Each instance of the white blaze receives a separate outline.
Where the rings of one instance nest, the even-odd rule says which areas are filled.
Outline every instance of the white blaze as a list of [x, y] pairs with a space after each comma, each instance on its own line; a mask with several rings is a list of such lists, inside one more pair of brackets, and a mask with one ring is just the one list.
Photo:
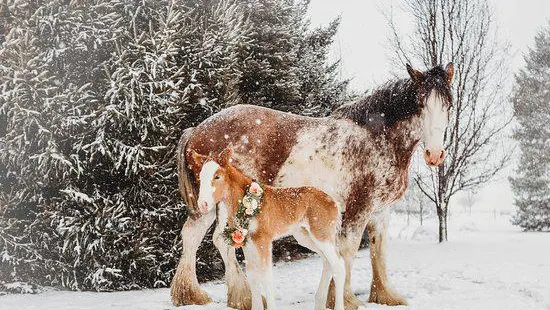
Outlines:
[[201, 206], [205, 201], [208, 206], [208, 211], [211, 211], [215, 206], [214, 198], [213, 196], [215, 189], [212, 185], [212, 181], [216, 172], [220, 167], [216, 162], [212, 161], [207, 161], [203, 166], [201, 170], [199, 175], [200, 179], [200, 185], [199, 192], [198, 205]]
[[423, 110], [423, 128], [425, 148], [426, 150], [434, 149], [443, 150], [444, 136], [445, 130], [448, 124], [448, 111], [444, 105], [443, 98], [433, 89], [425, 103], [425, 106]]

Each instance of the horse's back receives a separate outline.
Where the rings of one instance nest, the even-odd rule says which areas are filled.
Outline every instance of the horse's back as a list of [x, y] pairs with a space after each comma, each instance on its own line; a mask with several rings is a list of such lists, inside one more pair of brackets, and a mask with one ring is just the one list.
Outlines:
[[[306, 117], [262, 107], [250, 105], [236, 105], [221, 111], [215, 114], [196, 127], [187, 145], [187, 150], [194, 150], [201, 154], [217, 154], [227, 147], [231, 147], [234, 153], [233, 158], [236, 166], [252, 177], [267, 184], [272, 184], [280, 168], [290, 153], [292, 148], [296, 144], [297, 134], [303, 127], [315, 122], [315, 118]], [[197, 173], [196, 169], [192, 169]]]

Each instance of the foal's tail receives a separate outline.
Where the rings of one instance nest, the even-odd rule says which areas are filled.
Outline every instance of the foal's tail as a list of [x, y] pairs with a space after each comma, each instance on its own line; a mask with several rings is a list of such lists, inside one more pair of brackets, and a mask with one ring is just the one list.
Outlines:
[[189, 215], [193, 217], [197, 214], [197, 191], [195, 178], [186, 161], [186, 146], [195, 129], [193, 126], [184, 130], [180, 138], [177, 149], [177, 165], [179, 189], [181, 195], [188, 209]]
[[337, 206], [338, 213], [337, 211], [337, 216], [335, 220], [335, 230], [336, 228], [335, 235], [338, 236], [339, 236], [342, 230], [343, 216], [342, 210], [343, 210], [341, 206], [338, 202], [335, 201], [335, 205]]

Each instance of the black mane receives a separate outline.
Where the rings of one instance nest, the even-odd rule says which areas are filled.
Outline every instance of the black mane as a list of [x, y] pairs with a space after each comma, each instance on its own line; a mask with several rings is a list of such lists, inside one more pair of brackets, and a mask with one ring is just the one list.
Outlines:
[[411, 79], [400, 79], [400, 80], [389, 82], [374, 91], [370, 94], [351, 103], [346, 104], [336, 109], [332, 114], [333, 117], [340, 118], [347, 118], [362, 126], [367, 126], [376, 129], [389, 128], [396, 124], [399, 120], [405, 119], [415, 114], [418, 114], [420, 110], [417, 97], [417, 89]]
[[452, 105], [452, 96], [446, 70], [440, 65], [434, 67], [427, 71], [419, 74], [421, 75], [416, 82], [411, 79], [401, 79], [387, 83], [375, 90], [370, 94], [352, 103], [346, 104], [336, 109], [332, 114], [333, 117], [350, 119], [359, 125], [368, 127], [376, 130], [390, 128], [394, 126], [398, 121], [403, 120], [413, 115], [420, 113], [425, 98], [434, 90], [445, 99], [446, 104]]

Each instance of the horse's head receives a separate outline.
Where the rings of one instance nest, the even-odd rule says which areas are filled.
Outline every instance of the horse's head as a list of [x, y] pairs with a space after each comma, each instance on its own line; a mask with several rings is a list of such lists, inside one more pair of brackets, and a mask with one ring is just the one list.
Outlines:
[[228, 170], [232, 153], [232, 150], [228, 148], [223, 151], [214, 157], [202, 155], [192, 150], [192, 157], [196, 165], [200, 170], [199, 179], [200, 185], [199, 189], [198, 204], [201, 213], [208, 213], [214, 209], [217, 204], [229, 195], [230, 189]]
[[417, 98], [423, 125], [424, 159], [429, 166], [438, 166], [442, 164], [446, 154], [444, 147], [444, 135], [450, 119], [450, 110], [452, 103], [451, 84], [454, 72], [454, 65], [450, 63], [444, 68], [441, 66], [437, 66], [427, 71], [423, 72], [414, 69], [407, 63], [407, 70], [412, 80], [417, 88]]

